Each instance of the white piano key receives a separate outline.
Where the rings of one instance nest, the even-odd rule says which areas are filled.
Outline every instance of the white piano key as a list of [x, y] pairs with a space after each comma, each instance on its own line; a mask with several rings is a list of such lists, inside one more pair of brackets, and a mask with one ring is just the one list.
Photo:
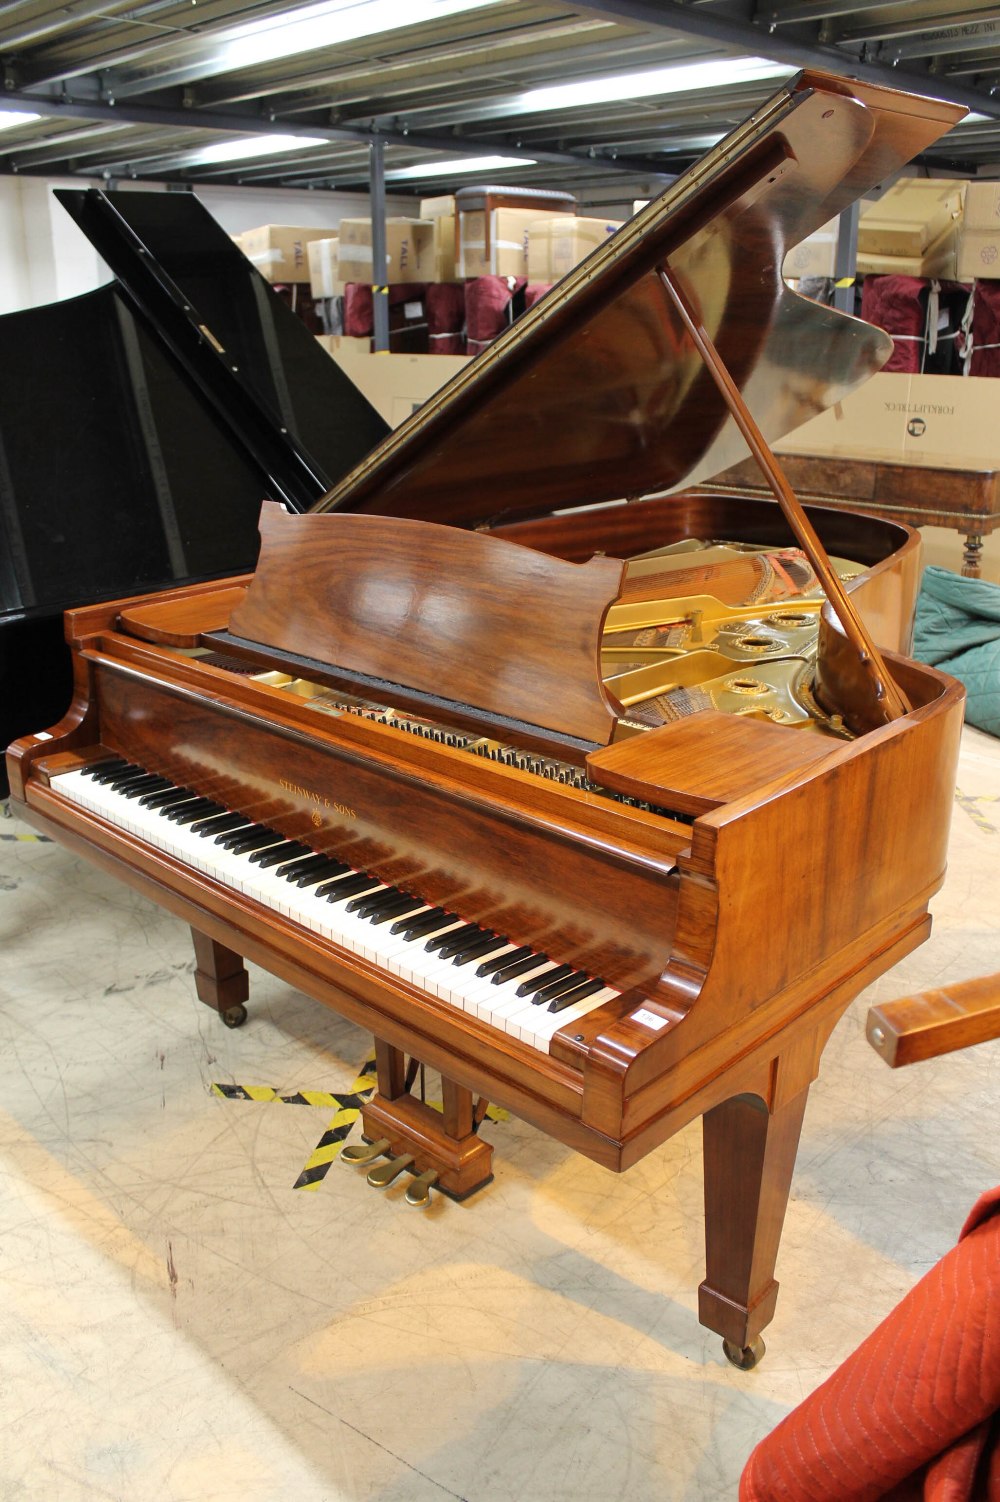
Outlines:
[[[531, 978], [539, 981], [560, 962], [551, 958], [498, 987], [491, 976], [477, 977], [478, 959], [456, 967], [453, 956], [442, 958], [438, 950], [427, 951], [427, 940], [464, 927], [473, 918], [457, 915], [435, 932], [412, 939], [391, 932], [392, 920], [377, 925], [346, 910], [347, 899], [331, 903], [313, 887], [301, 888], [278, 872], [277, 866], [264, 869], [246, 853], [238, 854], [217, 845], [211, 833], [203, 835], [173, 821], [157, 809], [151, 809], [77, 770], [53, 777], [51, 786], [63, 797], [227, 887], [249, 897], [401, 979], [494, 1028], [546, 1052], [553, 1033], [619, 993], [609, 987], [562, 1013], [550, 1013], [546, 1005], [534, 1006], [529, 995], [517, 997], [517, 989]], [[388, 887], [373, 874], [364, 895], [375, 895]], [[482, 958], [494, 958], [522, 946], [510, 939], [503, 950]], [[417, 919], [431, 904], [406, 916]]]

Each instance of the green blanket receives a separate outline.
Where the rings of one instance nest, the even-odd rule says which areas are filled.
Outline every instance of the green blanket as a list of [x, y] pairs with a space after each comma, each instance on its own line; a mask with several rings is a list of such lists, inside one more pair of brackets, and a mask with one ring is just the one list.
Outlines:
[[964, 578], [937, 567], [927, 567], [917, 603], [913, 655], [919, 660], [942, 668], [965, 684], [967, 693], [965, 720], [977, 727], [1000, 738], [1000, 586], [980, 580]]

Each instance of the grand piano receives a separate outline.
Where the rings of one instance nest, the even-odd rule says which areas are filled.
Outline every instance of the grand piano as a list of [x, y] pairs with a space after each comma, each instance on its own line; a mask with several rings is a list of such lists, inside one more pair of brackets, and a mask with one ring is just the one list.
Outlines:
[[73, 683], [61, 622], [66, 607], [233, 574], [254, 565], [258, 546], [257, 517], [263, 495], [305, 511], [388, 431], [379, 417], [193, 194], [63, 189], [55, 194], [113, 271], [115, 280], [85, 295], [0, 316], [0, 745], [60, 715]]
[[[887, 335], [791, 294], [779, 275], [785, 250], [942, 134], [959, 114], [950, 105], [811, 72], [797, 78], [591, 257], [303, 516], [265, 503], [255, 573], [69, 612], [76, 688], [65, 718], [8, 753], [15, 811], [175, 914], [193, 930], [198, 995], [234, 1027], [246, 1018], [248, 957], [375, 1034], [379, 1090], [364, 1112], [365, 1145], [347, 1151], [380, 1184], [409, 1171], [408, 1199], [422, 1204], [432, 1184], [461, 1197], [489, 1182], [493, 1149], [477, 1128], [495, 1101], [612, 1171], [625, 1170], [694, 1118], [703, 1117], [707, 1264], [699, 1315], [739, 1366], [754, 1365], [776, 1302], [775, 1260], [807, 1095], [829, 1033], [852, 998], [929, 934], [928, 901], [942, 881], [963, 703], [959, 685], [904, 656], [919, 568], [916, 534], [890, 522], [799, 507], [768, 443], [858, 384], [887, 358]], [[748, 444], [776, 501], [715, 497], [689, 488], [733, 462]], [[418, 1062], [441, 1072], [444, 1110], [435, 1113], [411, 1092]]]

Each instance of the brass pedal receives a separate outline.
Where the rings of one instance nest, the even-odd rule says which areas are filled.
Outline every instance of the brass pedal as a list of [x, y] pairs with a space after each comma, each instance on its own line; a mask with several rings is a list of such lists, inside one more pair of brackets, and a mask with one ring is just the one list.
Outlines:
[[344, 1149], [340, 1156], [342, 1161], [354, 1165], [363, 1165], [382, 1155], [391, 1146], [388, 1138], [382, 1138], [370, 1143], [361, 1143], [353, 1145]]
[[424, 1209], [429, 1203], [431, 1197], [430, 1192], [440, 1175], [436, 1169], [429, 1169], [414, 1178], [405, 1192], [405, 1200], [408, 1205]]
[[381, 1165], [370, 1170], [367, 1176], [368, 1184], [379, 1189], [387, 1187], [415, 1160], [412, 1154], [405, 1154], [396, 1157]]

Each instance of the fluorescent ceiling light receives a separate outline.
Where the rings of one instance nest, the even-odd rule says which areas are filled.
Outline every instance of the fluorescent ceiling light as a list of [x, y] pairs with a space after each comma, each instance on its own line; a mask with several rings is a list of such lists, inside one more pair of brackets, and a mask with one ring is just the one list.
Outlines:
[[571, 107], [656, 96], [667, 96], [751, 82], [781, 79], [792, 75], [796, 69], [761, 58], [752, 57], [719, 60], [588, 79], [569, 84], [533, 89], [515, 96], [510, 103], [510, 112], [534, 113]]
[[313, 51], [385, 32], [406, 28], [498, 4], [501, 0], [328, 0], [324, 3], [301, 7], [282, 16], [236, 28], [220, 39], [222, 43], [216, 58], [218, 72], [239, 69], [297, 54]]
[[10, 128], [35, 121], [42, 117], [37, 113], [20, 111], [5, 111], [0, 108], [0, 129]]
[[438, 176], [451, 176], [457, 172], [472, 173], [535, 165], [534, 159], [495, 155], [478, 157], [468, 157], [436, 161], [393, 170], [386, 170], [386, 179], [419, 179]]
[[200, 150], [185, 161], [192, 165], [201, 165], [263, 157], [301, 148], [309, 148], [331, 144], [324, 138], [285, 134], [268, 134], [237, 140], [219, 142]]

